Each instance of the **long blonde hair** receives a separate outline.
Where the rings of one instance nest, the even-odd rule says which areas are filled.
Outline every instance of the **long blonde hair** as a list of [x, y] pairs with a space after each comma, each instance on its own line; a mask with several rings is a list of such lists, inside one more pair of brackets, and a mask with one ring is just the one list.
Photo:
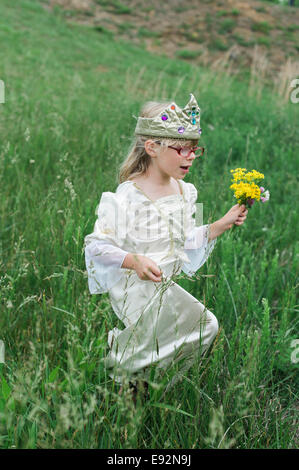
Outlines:
[[[161, 144], [161, 148], [164, 149], [170, 145], [177, 146], [193, 146], [198, 141], [179, 139], [173, 139], [162, 137], [140, 136], [135, 136], [132, 143], [126, 158], [119, 169], [118, 180], [121, 183], [132, 178], [145, 173], [151, 162], [151, 157], [146, 153], [144, 145], [147, 140], [152, 140], [153, 142]], [[151, 101], [146, 103], [145, 103], [140, 113], [141, 117], [151, 118], [157, 115], [173, 102], [155, 102]]]

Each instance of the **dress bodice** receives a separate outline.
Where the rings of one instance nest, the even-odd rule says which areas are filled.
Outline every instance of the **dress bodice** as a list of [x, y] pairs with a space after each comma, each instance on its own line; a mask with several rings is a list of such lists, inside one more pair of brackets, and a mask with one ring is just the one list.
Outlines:
[[161, 197], [154, 201], [146, 195], [142, 189], [133, 181], [126, 181], [118, 186], [116, 194], [119, 194], [127, 192], [128, 196], [127, 203], [128, 208], [127, 215], [127, 235], [125, 243], [122, 248], [128, 251], [132, 251], [136, 253], [141, 253], [152, 258], [156, 263], [163, 264], [172, 262], [179, 259], [183, 262], [190, 262], [190, 261], [184, 250], [184, 244], [190, 228], [190, 207], [187, 206], [190, 201], [190, 194], [187, 194], [187, 185], [184, 189], [184, 183], [180, 183], [181, 194], [174, 194]]

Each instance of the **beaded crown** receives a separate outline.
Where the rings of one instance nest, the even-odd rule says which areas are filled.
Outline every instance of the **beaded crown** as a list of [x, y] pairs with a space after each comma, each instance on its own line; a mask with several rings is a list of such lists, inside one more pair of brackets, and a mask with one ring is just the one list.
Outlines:
[[199, 140], [202, 130], [200, 127], [200, 109], [196, 100], [192, 93], [190, 93], [190, 99], [186, 106], [182, 109], [174, 102], [173, 102], [157, 115], [152, 118], [138, 117], [137, 124], [135, 130], [135, 135], [151, 136], [156, 137], [167, 137], [176, 139], [193, 140]]

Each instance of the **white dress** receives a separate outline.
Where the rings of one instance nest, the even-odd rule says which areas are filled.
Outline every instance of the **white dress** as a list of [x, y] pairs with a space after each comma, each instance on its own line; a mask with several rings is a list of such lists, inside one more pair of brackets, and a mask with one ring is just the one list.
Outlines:
[[[125, 373], [132, 379], [137, 376], [149, 380], [150, 365], [155, 364], [155, 376], [165, 372], [169, 365], [188, 357], [189, 367], [200, 348], [200, 354], [206, 350], [212, 342], [218, 330], [218, 323], [216, 317], [203, 304], [172, 280], [173, 276], [183, 272], [191, 276], [205, 263], [215, 245], [217, 239], [208, 242], [210, 225], [195, 226], [194, 214], [196, 210], [197, 190], [193, 184], [178, 180], [180, 186], [181, 194], [166, 196], [153, 201], [133, 181], [126, 181], [120, 184], [115, 193], [104, 191], [97, 209], [97, 218], [93, 233], [85, 237], [85, 256], [90, 294], [108, 292], [112, 307], [116, 315], [124, 323], [124, 329], [113, 328], [108, 335], [109, 353], [105, 360], [110, 377], [121, 384]], [[134, 270], [120, 268], [127, 253], [134, 253], [146, 256], [155, 261], [163, 274], [161, 283], [140, 279]]]

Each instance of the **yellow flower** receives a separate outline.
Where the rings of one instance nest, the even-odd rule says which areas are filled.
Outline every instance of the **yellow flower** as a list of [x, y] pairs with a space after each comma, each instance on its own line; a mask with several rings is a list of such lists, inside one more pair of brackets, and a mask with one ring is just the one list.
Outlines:
[[260, 190], [258, 186], [254, 183], [245, 183], [241, 181], [242, 182], [232, 184], [229, 188], [234, 190], [234, 194], [238, 201], [242, 198], [249, 198], [259, 200], [260, 198]]
[[261, 194], [259, 186], [257, 184], [260, 180], [264, 178], [264, 174], [261, 173], [253, 169], [249, 171], [245, 168], [236, 168], [230, 170], [232, 178], [231, 181], [233, 184], [229, 187], [234, 191], [234, 195], [239, 204], [244, 203], [249, 199], [260, 200]]

